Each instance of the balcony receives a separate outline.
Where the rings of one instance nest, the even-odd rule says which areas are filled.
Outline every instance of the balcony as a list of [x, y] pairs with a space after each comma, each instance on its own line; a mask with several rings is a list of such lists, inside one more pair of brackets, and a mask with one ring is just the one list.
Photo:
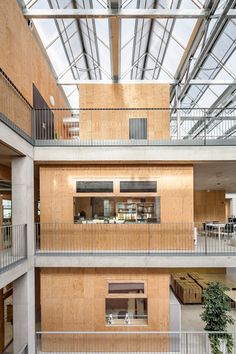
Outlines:
[[14, 266], [18, 264], [27, 258], [27, 225], [12, 225], [0, 227], [0, 273], [5, 271]]
[[[229, 146], [236, 145], [236, 108], [193, 108], [189, 107], [181, 108], [152, 108], [148, 107], [138, 108], [126, 108], [122, 107], [112, 108], [56, 108], [34, 109], [24, 96], [1, 68], [0, 73], [0, 86], [2, 94], [0, 101], [0, 121], [8, 126], [28, 142], [36, 146], [152, 146], [164, 146], [169, 145], [186, 146], [205, 146], [220, 145]], [[133, 119], [147, 119], [147, 126], [138, 124], [134, 127], [134, 132], [130, 131], [129, 121]], [[143, 132], [147, 127], [147, 133]]]
[[[90, 109], [82, 108], [70, 109], [55, 108], [53, 109], [33, 109], [34, 142], [36, 146], [49, 146], [53, 145], [62, 146], [133, 146], [190, 145], [236, 145], [236, 126], [235, 109], [220, 109], [216, 108], [206, 109], [184, 108], [186, 109], [168, 108], [102, 108]], [[130, 126], [133, 117], [147, 117], [147, 122], [135, 122], [134, 126]]]
[[209, 338], [219, 339], [221, 347], [222, 353], [226, 353], [224, 339], [227, 336], [231, 337], [233, 344], [232, 354], [236, 352], [236, 333], [210, 332], [132, 332], [128, 331], [102, 332], [61, 332], [36, 332], [37, 350], [37, 354], [49, 353], [53, 354], [66, 353], [70, 354], [75, 353], [132, 353], [151, 353], [155, 352], [156, 354], [165, 353], [185, 354], [189, 353], [194, 354], [212, 353]]
[[209, 231], [197, 230], [193, 223], [181, 223], [141, 224], [135, 223], [113, 224], [53, 224], [36, 224], [35, 228], [36, 240], [36, 255], [53, 255], [57, 256], [74, 255], [88, 256], [91, 255], [102, 255], [155, 256], [184, 256], [188, 255], [195, 256], [226, 255], [236, 255], [235, 236], [231, 230], [225, 230], [220, 234]]

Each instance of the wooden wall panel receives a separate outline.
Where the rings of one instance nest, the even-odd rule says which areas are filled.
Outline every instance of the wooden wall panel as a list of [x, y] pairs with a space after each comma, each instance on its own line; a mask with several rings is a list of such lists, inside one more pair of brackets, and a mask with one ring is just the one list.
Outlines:
[[[46, 249], [76, 249], [91, 250], [97, 244], [98, 249], [132, 249], [143, 250], [150, 249], [154, 250], [159, 249], [192, 249], [193, 245], [193, 166], [162, 166], [154, 165], [152, 166], [89, 166], [59, 167], [51, 166], [40, 167], [40, 200], [41, 214], [40, 219], [42, 224], [65, 223], [72, 224], [63, 226], [55, 233], [52, 226], [46, 225], [41, 227], [41, 248]], [[161, 198], [161, 225], [100, 225], [73, 225], [73, 198], [76, 194], [76, 180], [82, 178], [94, 179], [132, 178], [152, 178], [157, 180], [158, 194]]]
[[[33, 92], [32, 85], [34, 83], [49, 106], [51, 107], [49, 96], [54, 96], [56, 107], [67, 107], [64, 94], [62, 90], [57, 84], [45, 54], [42, 50], [42, 45], [35, 30], [31, 31], [28, 26], [17, 3], [15, 0], [10, 0], [6, 1], [0, 1], [0, 46], [2, 55], [0, 55], [0, 66], [23, 95], [28, 100], [31, 105], [33, 104]], [[11, 93], [7, 94], [7, 92], [1, 91], [0, 97], [4, 98], [2, 101], [0, 98], [0, 109], [3, 113], [11, 115], [10, 119], [21, 128], [29, 134], [31, 134], [31, 120], [27, 112], [26, 105]], [[55, 131], [62, 124], [55, 118]], [[63, 131], [58, 132], [59, 137]], [[8, 89], [5, 86], [5, 91]], [[9, 111], [9, 106], [12, 109]], [[58, 119], [61, 121], [60, 116]]]
[[41, 212], [41, 223], [73, 223], [73, 196], [76, 196], [76, 180], [81, 179], [113, 179], [126, 178], [131, 179], [135, 178], [146, 179], [157, 179], [157, 194], [161, 196], [161, 223], [184, 223], [193, 222], [193, 166], [187, 166], [142, 165], [131, 165], [95, 166], [88, 165], [84, 166], [40, 166], [40, 190]]
[[[148, 118], [148, 139], [153, 140], [157, 139], [166, 140], [170, 138], [170, 122], [169, 111], [147, 111], [143, 110], [117, 111], [81, 111], [80, 118], [80, 138], [85, 140], [88, 139], [95, 139], [99, 140], [104, 139], [120, 139], [129, 140], [129, 118]], [[151, 84], [117, 84], [113, 85], [107, 84], [80, 84], [80, 108], [87, 108], [169, 108], [169, 85]]]
[[194, 223], [182, 224], [167, 224], [162, 224], [74, 224], [64, 224], [55, 226], [54, 224], [41, 224], [40, 233], [40, 250], [56, 250], [60, 251], [75, 250], [86, 252], [93, 251], [118, 251], [119, 253], [123, 251], [140, 251], [173, 250], [177, 249], [182, 250], [190, 250], [194, 248]]
[[[2, 226], [3, 222], [3, 207], [2, 202], [3, 198], [4, 197], [0, 196], [0, 228]], [[0, 242], [1, 244], [1, 240]]]
[[232, 216], [231, 213], [231, 199], [225, 199], [225, 216], [227, 221], [228, 219], [228, 218]]
[[[169, 331], [169, 275], [166, 270], [158, 269], [95, 269], [67, 268], [61, 269], [43, 268], [41, 271], [41, 325], [42, 331]], [[141, 326], [107, 326], [105, 319], [105, 299], [107, 295], [108, 283], [109, 280], [140, 281], [145, 281], [147, 285], [148, 311], [148, 324]], [[142, 351], [142, 341], [134, 342], [134, 351]], [[68, 351], [68, 342], [64, 340], [60, 351]], [[108, 341], [103, 338], [104, 347]], [[109, 351], [116, 351], [114, 347]], [[91, 351], [96, 351], [94, 347]]]
[[11, 168], [4, 165], [1, 165], [0, 163], [0, 179], [11, 181]]
[[194, 221], [200, 224], [206, 221], [219, 221], [224, 223], [226, 220], [225, 197], [225, 191], [215, 190], [209, 192], [205, 191], [194, 191]]

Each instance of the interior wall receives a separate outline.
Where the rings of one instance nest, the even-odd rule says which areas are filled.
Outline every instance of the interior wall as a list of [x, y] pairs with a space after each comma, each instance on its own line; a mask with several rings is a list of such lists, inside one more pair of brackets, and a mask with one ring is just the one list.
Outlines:
[[[120, 139], [129, 140], [129, 118], [147, 118], [147, 139], [151, 140], [160, 139], [169, 139], [170, 135], [170, 118], [168, 110], [164, 111], [126, 110], [122, 111], [81, 111], [80, 116], [80, 139]], [[170, 100], [169, 93], [169, 85], [154, 84], [86, 84], [81, 84], [79, 89], [80, 91], [80, 108], [132, 108], [136, 109], [141, 108], [168, 108]]]
[[232, 214], [231, 213], [231, 199], [225, 199], [225, 216], [227, 221], [228, 219]]
[[107, 269], [91, 268], [87, 269], [75, 268], [43, 268], [41, 271], [41, 327], [43, 331], [121, 331], [121, 326], [107, 326], [105, 319], [105, 299], [108, 294], [108, 280], [141, 281], [145, 281], [147, 287], [148, 309], [148, 324], [141, 326], [130, 326], [122, 327], [122, 330], [126, 329], [130, 331], [168, 331], [169, 327], [169, 275], [166, 270], [158, 269]]
[[0, 351], [2, 354], [4, 347], [4, 304], [3, 293], [3, 289], [0, 289]]
[[[134, 179], [145, 179], [145, 178], [157, 180], [157, 195], [160, 195], [161, 203], [161, 223], [193, 223], [193, 167], [189, 166], [137, 165], [124, 166], [126, 165], [108, 166], [104, 165], [96, 166], [87, 165], [85, 166], [40, 166], [40, 202], [41, 214], [40, 219], [42, 223], [73, 223], [73, 197], [80, 195], [76, 191], [76, 180], [81, 179], [95, 180], [108, 179], [110, 180], [123, 178]], [[141, 196], [139, 194], [134, 194], [133, 197]]]
[[4, 180], [11, 181], [11, 168], [7, 166], [0, 164], [0, 179]]
[[[3, 206], [2, 201], [3, 199], [1, 195], [0, 196], [0, 228], [2, 226], [3, 222]], [[2, 241], [0, 237], [1, 243]]]
[[[27, 22], [24, 18], [16, 0], [9, 0], [7, 1], [0, 1], [0, 42], [1, 52], [5, 54], [0, 56], [0, 67], [6, 74], [31, 105], [33, 105], [33, 83], [34, 83], [49, 106], [52, 107], [49, 100], [50, 96], [54, 96], [55, 102], [55, 107], [67, 107], [64, 94], [62, 90], [57, 84], [51, 69], [45, 55], [41, 49], [42, 45], [35, 29], [31, 31], [28, 26]], [[1, 90], [0, 101], [0, 109], [4, 114], [9, 115], [8, 118], [14, 121], [18, 126], [31, 135], [31, 113], [27, 114], [26, 106], [23, 101], [19, 103], [19, 97], [13, 94], [4, 87], [4, 90]], [[57, 129], [57, 125], [61, 123], [55, 119], [55, 129]], [[11, 109], [6, 105], [10, 102]], [[13, 110], [14, 106], [17, 106], [17, 110]]]
[[225, 196], [225, 191], [219, 190], [208, 191], [203, 190], [201, 191], [194, 191], [194, 221], [197, 223], [202, 223], [208, 221], [218, 221], [224, 223], [226, 220]]

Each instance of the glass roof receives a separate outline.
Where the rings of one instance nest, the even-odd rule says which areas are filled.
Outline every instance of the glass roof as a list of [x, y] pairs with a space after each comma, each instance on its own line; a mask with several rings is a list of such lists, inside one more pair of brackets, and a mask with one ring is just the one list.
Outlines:
[[[236, 86], [224, 84], [224, 81], [233, 82], [236, 78], [236, 18], [228, 18], [220, 19], [220, 15], [212, 16], [227, 7], [229, 0], [117, 0], [120, 8], [125, 9], [190, 9], [194, 10], [207, 9], [211, 15], [206, 18], [191, 19], [181, 18], [150, 19], [146, 18], [122, 19], [120, 23], [120, 50], [119, 54], [120, 66], [120, 80], [162, 80], [175, 81], [171, 86], [171, 106], [175, 107], [178, 97], [180, 108], [236, 107]], [[66, 83], [71, 82], [71, 85], [62, 85], [71, 107], [78, 107], [79, 103], [77, 85], [73, 84], [74, 80], [112, 80], [112, 63], [109, 19], [54, 19], [33, 19], [34, 24], [39, 34], [59, 81]], [[28, 9], [105, 9], [110, 8], [112, 0], [23, 0]], [[223, 80], [222, 85], [210, 84], [189, 84], [188, 80], [194, 79], [203, 80]], [[214, 36], [216, 30], [221, 25], [221, 32]], [[191, 55], [185, 59], [190, 47], [191, 47]], [[201, 31], [201, 35], [196, 35], [196, 28]], [[179, 83], [178, 91], [175, 83]], [[197, 124], [193, 122], [192, 127]]]

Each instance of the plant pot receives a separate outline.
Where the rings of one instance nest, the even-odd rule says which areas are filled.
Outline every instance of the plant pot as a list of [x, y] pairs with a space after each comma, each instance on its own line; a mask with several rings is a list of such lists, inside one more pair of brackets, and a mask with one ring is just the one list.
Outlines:
[[[222, 353], [223, 354], [228, 354], [228, 352], [226, 344], [226, 340], [224, 339], [220, 339], [219, 342], [219, 349]], [[214, 353], [216, 352], [212, 351], [211, 344], [209, 338], [207, 338], [207, 354], [216, 354]]]

